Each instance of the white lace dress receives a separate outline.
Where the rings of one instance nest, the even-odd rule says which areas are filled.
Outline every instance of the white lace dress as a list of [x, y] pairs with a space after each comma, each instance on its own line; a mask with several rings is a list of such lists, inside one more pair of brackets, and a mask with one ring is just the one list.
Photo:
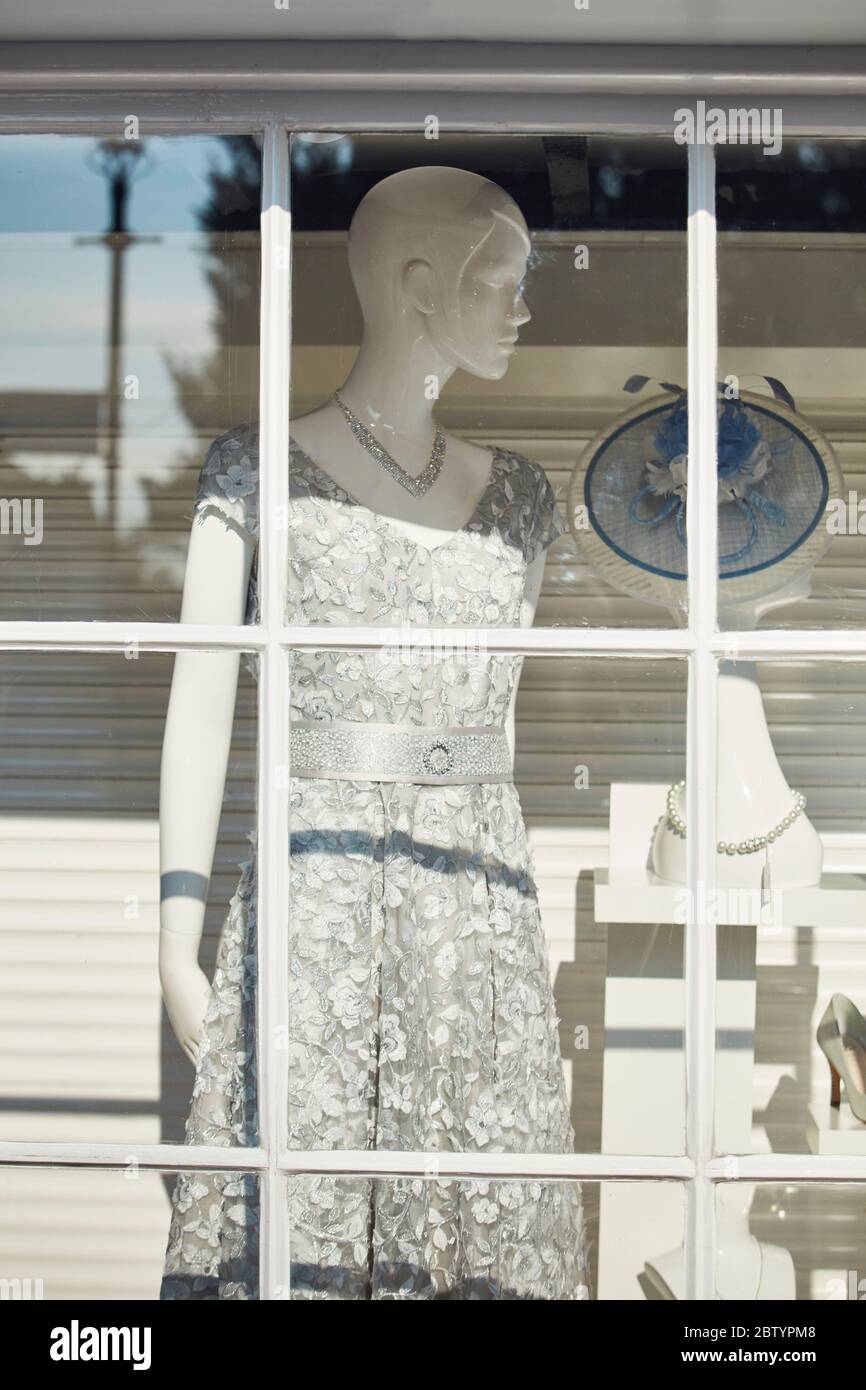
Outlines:
[[[289, 1146], [298, 1149], [380, 1149], [486, 1153], [568, 1153], [573, 1147], [548, 957], [518, 794], [512, 782], [435, 785], [297, 777], [290, 789]], [[433, 1166], [425, 1179], [294, 1175], [288, 1182], [291, 1262], [285, 1281], [294, 1299], [587, 1299], [587, 1248], [580, 1184], [572, 1180], [440, 1179]], [[288, 622], [302, 624], [517, 626], [528, 563], [565, 529], [543, 469], [514, 451], [493, 449], [489, 483], [468, 525], [436, 548], [425, 548], [353, 499], [293, 443], [290, 478]], [[504, 725], [519, 667], [518, 657], [441, 649], [426, 659], [395, 644], [385, 653], [293, 653], [290, 676], [292, 719], [368, 722], [411, 728]], [[204, 1027], [186, 1138], [188, 1144], [256, 1144], [255, 989], [256, 875], [254, 850], [226, 918]], [[182, 1173], [176, 1182], [161, 1298], [257, 1298], [257, 1185], [251, 1176]], [[251, 422], [213, 442], [202, 470], [195, 508], [257, 537], [257, 427]], [[256, 618], [256, 595], [252, 584], [248, 616]]]

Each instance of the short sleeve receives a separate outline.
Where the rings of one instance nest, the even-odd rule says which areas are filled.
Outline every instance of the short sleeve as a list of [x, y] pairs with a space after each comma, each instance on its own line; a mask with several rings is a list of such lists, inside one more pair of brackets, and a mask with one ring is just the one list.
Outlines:
[[257, 540], [259, 529], [258, 499], [259, 477], [257, 440], [249, 425], [227, 433], [211, 443], [199, 475], [194, 504], [194, 516], [199, 517], [216, 514], [229, 526], [253, 540]]
[[532, 519], [526, 547], [526, 559], [529, 564], [568, 530], [566, 523], [557, 505], [553, 489], [545, 471], [540, 464], [535, 463], [534, 468], [537, 474], [537, 485], [534, 498]]

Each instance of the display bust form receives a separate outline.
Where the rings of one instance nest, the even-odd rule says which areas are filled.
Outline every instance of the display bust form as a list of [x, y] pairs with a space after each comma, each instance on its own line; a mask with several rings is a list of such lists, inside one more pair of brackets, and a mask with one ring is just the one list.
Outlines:
[[[458, 367], [485, 381], [504, 377], [521, 327], [530, 317], [521, 293], [530, 245], [526, 223], [516, 203], [494, 183], [467, 170], [422, 166], [386, 178], [366, 195], [354, 217], [349, 233], [349, 263], [363, 318], [363, 337], [356, 361], [338, 392], [343, 402], [412, 477], [419, 476], [430, 458], [435, 433], [434, 408], [439, 394]], [[235, 704], [239, 657], [231, 653], [181, 652], [176, 656], [163, 745], [160, 802], [161, 903], [160, 978], [169, 1019], [182, 1048], [194, 1062], [210, 985], [197, 959], [223, 796]], [[350, 429], [337, 401], [332, 400], [292, 424], [293, 441], [314, 461], [326, 460], [328, 474], [357, 501], [424, 546], [434, 549], [465, 526], [485, 489], [491, 469], [491, 451], [446, 432], [445, 462], [433, 488], [421, 497], [413, 496], [375, 460]], [[210, 515], [191, 528], [181, 615], [183, 623], [241, 624], [244, 620], [253, 551], [248, 539]], [[543, 551], [528, 564], [521, 623], [533, 623], [544, 567]], [[514, 700], [506, 729], [514, 758]]]
[[[754, 1184], [719, 1184], [716, 1194], [716, 1299], [726, 1301], [790, 1301], [796, 1299], [796, 1278], [793, 1260], [788, 1249], [758, 1241], [749, 1230], [749, 1216], [755, 1189]], [[683, 1300], [685, 1295], [682, 1247], [680, 1247], [645, 1263], [644, 1276], [657, 1299]]]
[[[719, 664], [718, 709], [717, 829], [719, 841], [735, 844], [762, 836], [785, 821], [795, 804], [795, 792], [789, 785], [773, 748], [754, 662], [727, 660]], [[716, 855], [718, 887], [751, 890], [796, 888], [818, 884], [822, 874], [823, 848], [819, 835], [806, 815], [801, 813], [762, 853]], [[652, 866], [661, 878], [680, 883], [687, 882], [686, 841], [664, 817], [657, 826], [652, 847]], [[720, 609], [720, 623], [729, 631], [754, 629], [759, 618], [771, 609], [808, 595], [811, 577], [806, 573], [780, 595], [761, 603]], [[679, 797], [680, 814], [685, 814], [685, 786]]]

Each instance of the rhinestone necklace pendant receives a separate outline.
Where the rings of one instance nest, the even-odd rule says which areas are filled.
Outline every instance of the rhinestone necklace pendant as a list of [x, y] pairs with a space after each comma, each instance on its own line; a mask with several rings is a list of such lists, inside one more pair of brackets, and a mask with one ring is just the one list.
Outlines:
[[446, 441], [442, 429], [437, 425], [429, 460], [417, 478], [408, 473], [341, 399], [338, 392], [334, 392], [333, 399], [342, 412], [353, 434], [372, 457], [399, 483], [413, 496], [422, 496], [433, 486], [441, 471], [445, 457]]

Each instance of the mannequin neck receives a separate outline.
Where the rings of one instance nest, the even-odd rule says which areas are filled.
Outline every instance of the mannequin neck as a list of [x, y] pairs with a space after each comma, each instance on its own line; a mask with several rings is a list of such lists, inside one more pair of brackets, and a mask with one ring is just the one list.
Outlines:
[[717, 1250], [721, 1252], [735, 1250], [750, 1240], [749, 1215], [754, 1193], [754, 1185], [731, 1184], [720, 1188], [716, 1195], [716, 1216]]
[[754, 662], [721, 662], [719, 670], [719, 747], [725, 751], [719, 774], [720, 806], [725, 813], [720, 832], [723, 838], [738, 839], [747, 834], [759, 834], [782, 817], [790, 806], [792, 795], [772, 745]]
[[717, 1221], [717, 1249], [720, 1254], [737, 1250], [751, 1239], [748, 1216], [731, 1213], [720, 1217]]
[[733, 1190], [722, 1189], [717, 1195], [716, 1228], [716, 1248], [717, 1262], [716, 1279], [717, 1297], [724, 1299], [751, 1298], [758, 1297], [763, 1271], [763, 1252], [757, 1240], [750, 1232], [748, 1214], [752, 1189], [741, 1189], [732, 1184]]
[[[366, 329], [358, 355], [340, 391], [340, 395], [347, 405], [376, 435], [387, 447], [408, 443], [429, 443], [434, 429], [434, 410], [440, 393], [455, 369], [430, 343], [419, 343], [417, 330], [401, 344], [399, 333], [386, 337]], [[431, 379], [435, 380], [435, 392], [431, 392]]]

